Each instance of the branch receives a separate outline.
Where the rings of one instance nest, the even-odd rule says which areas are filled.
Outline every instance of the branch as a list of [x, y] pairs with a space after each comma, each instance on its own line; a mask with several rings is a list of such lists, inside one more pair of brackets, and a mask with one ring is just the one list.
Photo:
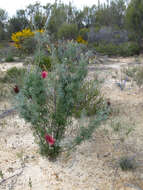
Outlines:
[[1, 186], [4, 182], [5, 182], [12, 178], [17, 176], [17, 177], [21, 175], [23, 172], [25, 166], [23, 166], [21, 171], [18, 173], [11, 176], [7, 178], [2, 180], [0, 183]]

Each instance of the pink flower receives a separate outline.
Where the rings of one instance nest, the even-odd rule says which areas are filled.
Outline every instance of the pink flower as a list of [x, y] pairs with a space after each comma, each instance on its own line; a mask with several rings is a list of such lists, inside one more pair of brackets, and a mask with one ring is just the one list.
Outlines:
[[42, 78], [46, 78], [48, 74], [48, 72], [44, 71], [43, 71], [41, 75], [42, 75]]
[[55, 141], [55, 139], [51, 136], [47, 134], [46, 133], [45, 138], [46, 142], [50, 144], [48, 145], [54, 145]]

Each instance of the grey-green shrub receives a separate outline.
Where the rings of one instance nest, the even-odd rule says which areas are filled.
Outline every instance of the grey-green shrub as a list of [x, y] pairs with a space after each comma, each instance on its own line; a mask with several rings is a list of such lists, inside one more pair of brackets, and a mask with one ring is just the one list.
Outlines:
[[5, 59], [6, 62], [14, 62], [14, 57], [10, 54], [8, 55], [7, 56]]
[[96, 114], [99, 110], [103, 108], [102, 105], [103, 107], [104, 100], [102, 96], [101, 97], [100, 88], [100, 83], [98, 79], [95, 79], [91, 81], [87, 81], [84, 83], [83, 84], [80, 89], [80, 93], [82, 94], [81, 98], [77, 101], [80, 101], [75, 103], [73, 113], [74, 117], [80, 117], [83, 111], [85, 111], [87, 115], [87, 116], [91, 116], [96, 115]]
[[8, 69], [5, 74], [3, 78], [2, 79], [3, 82], [13, 83], [17, 83], [21, 85], [24, 75], [26, 71], [26, 69], [25, 68], [21, 68], [13, 67], [9, 69]]
[[124, 171], [128, 171], [133, 170], [137, 167], [136, 166], [135, 160], [132, 159], [126, 156], [125, 156], [121, 158], [120, 157], [119, 164], [120, 168]]
[[118, 45], [111, 43], [98, 43], [100, 44], [95, 43], [95, 46], [94, 46], [97, 52], [111, 56], [132, 56], [138, 54], [139, 54], [140, 49], [137, 43], [133, 42], [125, 42], [127, 43], [123, 43], [119, 45]]
[[79, 31], [79, 36], [80, 36], [85, 40], [87, 41], [88, 39], [88, 35], [89, 29], [87, 28], [81, 28]]
[[[83, 95], [81, 92], [81, 88], [85, 81], [87, 75], [88, 55], [83, 52], [82, 46], [79, 44], [72, 41], [68, 41], [67, 43], [59, 43], [57, 47], [53, 45], [51, 48], [52, 71], [48, 72], [48, 76], [43, 78], [41, 74], [41, 69], [37, 66], [28, 72], [26, 73], [23, 88], [20, 89], [20, 92], [16, 98], [16, 104], [19, 108], [19, 113], [24, 119], [32, 124], [33, 132], [40, 147], [40, 151], [42, 155], [45, 155], [51, 158], [56, 157], [62, 149], [61, 142], [65, 138], [65, 133], [70, 125], [72, 121], [72, 117], [74, 116], [74, 109], [83, 97]], [[99, 124], [102, 120], [106, 118], [107, 112], [105, 113], [103, 109], [98, 109], [95, 122], [89, 122], [89, 127], [81, 127], [77, 135], [71, 144], [74, 146], [81, 143], [83, 141], [90, 138], [94, 130]], [[50, 135], [54, 142], [51, 146], [45, 139], [46, 134]]]
[[71, 40], [72, 39], [76, 39], [76, 38], [78, 34], [78, 28], [76, 24], [69, 24], [65, 23], [61, 25], [58, 31], [58, 38], [61, 39], [65, 39], [66, 40], [67, 39]]

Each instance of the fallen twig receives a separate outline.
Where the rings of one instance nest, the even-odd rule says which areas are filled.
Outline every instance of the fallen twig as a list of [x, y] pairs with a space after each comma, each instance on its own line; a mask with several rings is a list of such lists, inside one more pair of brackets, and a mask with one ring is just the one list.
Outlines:
[[16, 108], [12, 108], [12, 109], [7, 110], [1, 114], [0, 115], [0, 119], [1, 119], [9, 115], [15, 111], [16, 111]]
[[5, 182], [14, 177], [17, 176], [17, 177], [21, 175], [23, 172], [23, 168], [22, 171], [21, 171], [18, 173], [11, 176], [7, 178], [2, 180], [0, 183], [1, 186], [4, 182]]

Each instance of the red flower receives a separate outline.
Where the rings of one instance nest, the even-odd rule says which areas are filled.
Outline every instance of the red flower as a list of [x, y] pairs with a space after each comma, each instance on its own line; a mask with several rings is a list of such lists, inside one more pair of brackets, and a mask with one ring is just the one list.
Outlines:
[[41, 75], [42, 75], [42, 78], [46, 78], [48, 74], [48, 72], [44, 71], [43, 71]]
[[55, 139], [51, 136], [47, 134], [45, 136], [46, 142], [50, 144], [50, 145], [54, 145], [55, 141]]
[[19, 93], [19, 88], [16, 84], [15, 87], [13, 89], [15, 93]]

